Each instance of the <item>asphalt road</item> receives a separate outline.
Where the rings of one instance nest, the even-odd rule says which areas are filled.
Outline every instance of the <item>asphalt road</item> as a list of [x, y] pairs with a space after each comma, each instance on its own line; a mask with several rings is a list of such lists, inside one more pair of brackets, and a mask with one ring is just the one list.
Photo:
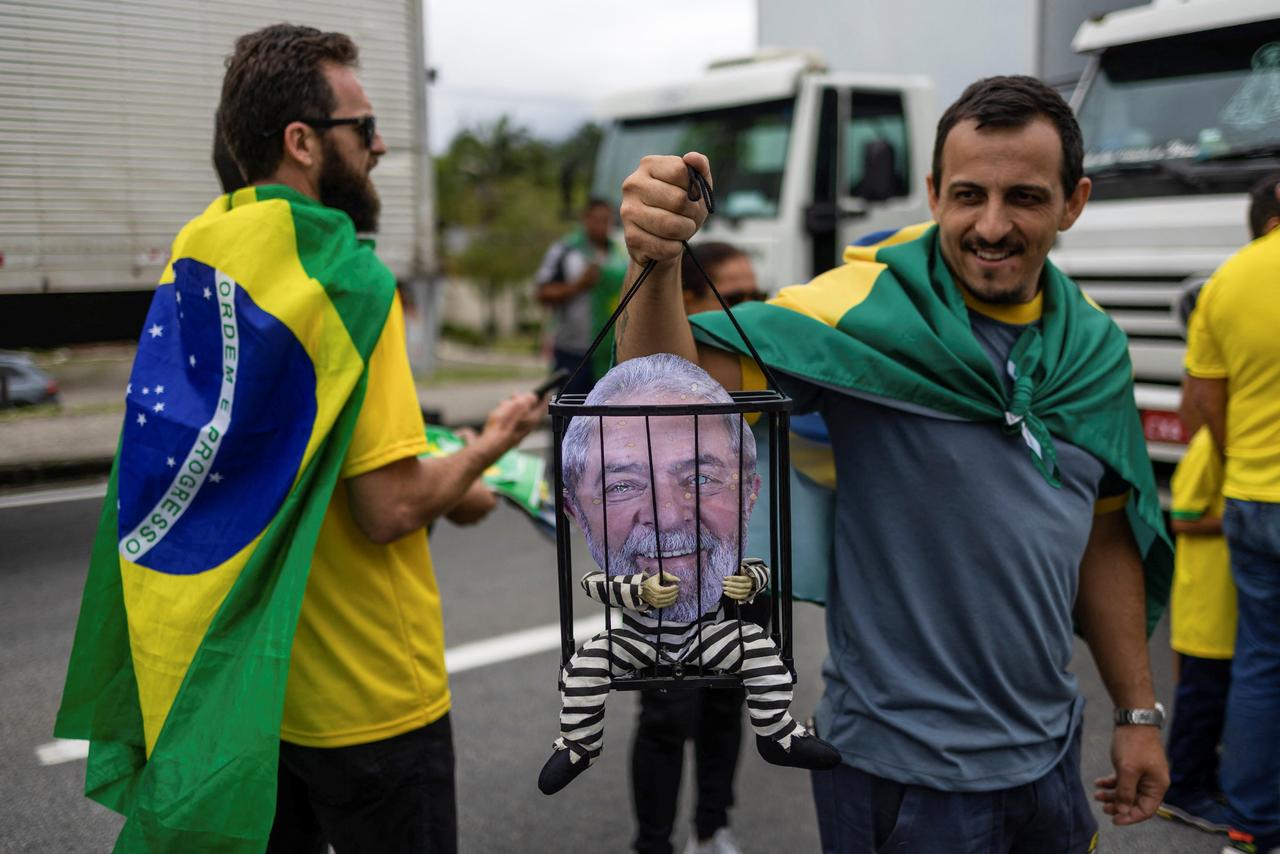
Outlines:
[[[59, 699], [100, 499], [84, 499], [13, 508], [0, 506], [0, 768], [0, 852], [96, 852], [109, 851], [121, 818], [82, 797], [84, 760], [42, 765], [36, 749], [52, 741], [52, 722]], [[627, 759], [635, 714], [635, 697], [623, 691], [610, 698], [605, 751], [598, 763], [559, 795], [549, 799], [536, 791], [535, 780], [556, 733], [558, 700], [556, 690], [557, 651], [544, 651], [457, 672], [452, 679], [461, 847], [464, 852], [625, 852], [633, 832], [629, 806]], [[450, 649], [557, 621], [554, 548], [514, 511], [503, 507], [479, 528], [461, 529], [442, 524], [431, 541], [445, 607], [446, 630]], [[810, 852], [819, 850], [808, 780], [803, 772], [766, 766], [745, 743], [732, 825], [746, 852]], [[1134, 828], [1116, 829], [1104, 823], [1100, 851], [1140, 854], [1217, 854], [1222, 844], [1213, 837], [1156, 819]], [[1086, 650], [1079, 652], [1076, 665], [1087, 703], [1083, 777], [1089, 782], [1107, 770], [1111, 707]], [[795, 642], [799, 676], [794, 710], [807, 718], [820, 690], [818, 671], [825, 648], [821, 609], [798, 604]], [[1170, 692], [1166, 629], [1160, 628], [1152, 644], [1159, 694], [1168, 705]], [[689, 822], [682, 820], [678, 850]]]

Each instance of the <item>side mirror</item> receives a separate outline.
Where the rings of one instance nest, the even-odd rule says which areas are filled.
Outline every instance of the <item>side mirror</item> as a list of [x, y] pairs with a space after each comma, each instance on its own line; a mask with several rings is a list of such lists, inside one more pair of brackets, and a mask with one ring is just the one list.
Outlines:
[[824, 201], [811, 203], [804, 211], [806, 232], [813, 236], [823, 236], [835, 233], [841, 220], [846, 219], [856, 219], [866, 216], [868, 212], [865, 207], [856, 203], [852, 205], [839, 205], [833, 202]]
[[901, 194], [895, 170], [896, 152], [889, 142], [882, 140], [872, 140], [863, 147], [862, 179], [849, 190], [853, 196], [872, 202], [880, 202]]

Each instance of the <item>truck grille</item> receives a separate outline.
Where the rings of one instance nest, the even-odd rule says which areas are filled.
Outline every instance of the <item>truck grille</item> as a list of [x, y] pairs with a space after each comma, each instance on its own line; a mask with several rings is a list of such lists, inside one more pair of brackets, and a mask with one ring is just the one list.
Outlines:
[[1184, 334], [1176, 313], [1176, 306], [1187, 284], [1184, 277], [1151, 278], [1093, 278], [1076, 276], [1075, 279], [1089, 296], [1105, 309], [1127, 335], [1135, 373], [1136, 397], [1149, 450], [1154, 461], [1170, 463], [1180, 458], [1189, 439], [1177, 415], [1185, 349]]
[[1150, 383], [1177, 388], [1183, 375], [1184, 337], [1174, 309], [1185, 287], [1183, 278], [1155, 279], [1151, 278], [1135, 279], [1074, 277], [1086, 293], [1102, 306], [1128, 336], [1137, 383]]

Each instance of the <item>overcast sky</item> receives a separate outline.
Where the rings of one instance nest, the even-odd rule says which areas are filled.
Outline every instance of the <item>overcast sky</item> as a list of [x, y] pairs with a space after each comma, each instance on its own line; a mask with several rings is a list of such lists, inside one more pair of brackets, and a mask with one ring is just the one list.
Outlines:
[[598, 99], [619, 90], [662, 84], [697, 76], [711, 60], [751, 52], [756, 46], [756, 0], [505, 0], [425, 0], [428, 62], [438, 75], [429, 92], [431, 150], [440, 152], [459, 128], [490, 122], [505, 113], [540, 135], [552, 138], [563, 135], [591, 116]]

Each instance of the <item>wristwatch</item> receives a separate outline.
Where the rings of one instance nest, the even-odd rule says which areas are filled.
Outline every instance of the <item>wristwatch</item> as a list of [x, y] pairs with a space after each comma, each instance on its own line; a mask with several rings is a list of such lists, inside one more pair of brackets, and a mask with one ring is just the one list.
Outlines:
[[1137, 725], [1154, 726], [1158, 728], [1162, 728], [1166, 715], [1164, 706], [1157, 701], [1154, 708], [1115, 708], [1113, 720], [1116, 725]]

